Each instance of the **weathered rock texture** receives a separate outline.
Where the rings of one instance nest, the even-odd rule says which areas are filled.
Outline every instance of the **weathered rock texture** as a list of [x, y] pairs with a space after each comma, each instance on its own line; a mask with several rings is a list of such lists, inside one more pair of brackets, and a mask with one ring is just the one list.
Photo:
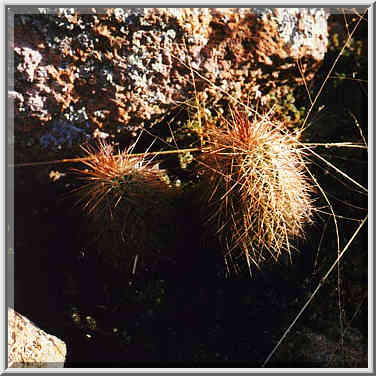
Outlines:
[[[325, 54], [327, 46], [327, 12], [322, 9], [199, 8], [114, 8], [109, 9], [39, 8], [40, 14], [20, 14], [15, 11], [13, 48], [14, 52], [14, 91], [9, 95], [14, 101], [15, 122], [18, 129], [27, 130], [36, 125], [49, 125], [55, 121], [67, 121], [74, 125], [133, 130], [153, 122], [179, 104], [198, 96], [201, 100], [214, 105], [230, 95], [241, 101], [251, 104], [258, 99], [265, 106], [272, 96], [281, 96], [303, 82], [302, 71], [306, 80], [311, 80]], [[296, 66], [299, 60], [301, 70]]]
[[56, 337], [48, 334], [37, 327], [25, 317], [8, 307], [8, 366], [12, 368], [63, 368], [66, 355], [66, 347], [65, 343]]

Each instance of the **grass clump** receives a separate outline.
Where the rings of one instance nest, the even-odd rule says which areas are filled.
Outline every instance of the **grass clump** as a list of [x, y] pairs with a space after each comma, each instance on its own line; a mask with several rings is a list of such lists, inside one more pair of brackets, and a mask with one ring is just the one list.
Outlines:
[[291, 239], [304, 236], [304, 226], [312, 221], [313, 206], [311, 196], [313, 185], [306, 175], [305, 149], [301, 145], [296, 134], [289, 133], [282, 123], [273, 122], [267, 114], [251, 121], [245, 112], [233, 111], [230, 122], [222, 117], [219, 124], [209, 124], [205, 132], [205, 146], [200, 162], [208, 191], [206, 198], [209, 204], [209, 214], [207, 222], [216, 232], [225, 248], [226, 264], [237, 270], [240, 264], [239, 255], [244, 256], [250, 270], [252, 265], [257, 267], [271, 256], [276, 261], [283, 252], [290, 253], [293, 247], [290, 243]]
[[117, 268], [127, 269], [134, 274], [136, 266], [142, 262], [141, 258], [163, 256], [173, 239], [171, 235], [175, 233], [175, 227], [174, 193], [170, 186], [167, 174], [161, 169], [153, 158], [132, 154], [135, 144], [121, 152], [115, 153], [113, 147], [104, 141], [100, 141], [97, 149], [90, 146], [82, 147], [87, 155], [82, 161], [85, 169], [73, 169], [79, 178], [86, 183], [75, 191], [80, 197], [79, 201], [90, 215], [91, 223], [88, 227], [92, 233], [93, 244], [99, 254]]
[[123, 198], [130, 204], [129, 207], [134, 205], [141, 206], [147, 200], [151, 203], [156, 201], [159, 195], [166, 192], [168, 178], [164, 171], [159, 169], [157, 164], [151, 158], [147, 159], [144, 155], [140, 156], [131, 154], [134, 145], [122, 152], [115, 154], [112, 146], [101, 139], [98, 144], [99, 146], [97, 150], [91, 146], [83, 147], [82, 148], [88, 157], [81, 162], [88, 168], [82, 170], [74, 169], [83, 179], [89, 182], [80, 189], [82, 197], [81, 201], [85, 201], [84, 207], [90, 214], [99, 209], [101, 203], [105, 203], [102, 207], [110, 210], [116, 207]]

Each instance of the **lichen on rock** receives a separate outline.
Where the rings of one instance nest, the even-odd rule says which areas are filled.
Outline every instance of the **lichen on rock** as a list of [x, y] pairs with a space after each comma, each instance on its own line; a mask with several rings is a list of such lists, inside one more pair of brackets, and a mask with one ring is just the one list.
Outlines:
[[[79, 109], [84, 107], [87, 119], [93, 128], [120, 127], [132, 131], [154, 123], [177, 106], [194, 97], [206, 103], [214, 105], [230, 97], [248, 104], [262, 99], [261, 105], [267, 105], [269, 94], [283, 85], [292, 89], [303, 82], [302, 71], [306, 80], [310, 80], [319, 66], [327, 47], [327, 12], [322, 9], [278, 8], [274, 9], [240, 8], [99, 8], [78, 9], [74, 8], [39, 8], [36, 14], [15, 14], [13, 43], [15, 67], [14, 90], [23, 101], [23, 115], [16, 111], [15, 122], [20, 129], [30, 128], [29, 121], [33, 119], [33, 125], [46, 125], [61, 118], [72, 119]], [[299, 60], [301, 70], [296, 66]]]

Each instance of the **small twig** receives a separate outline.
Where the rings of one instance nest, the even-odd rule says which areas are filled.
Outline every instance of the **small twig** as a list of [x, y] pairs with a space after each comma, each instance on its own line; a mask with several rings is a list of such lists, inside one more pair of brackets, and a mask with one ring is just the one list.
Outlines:
[[327, 220], [323, 229], [318, 247], [316, 255], [313, 266], [313, 275], [316, 275], [318, 272], [318, 262], [319, 254], [321, 250], [321, 248], [325, 233], [327, 229], [328, 225], [328, 221]]
[[335, 76], [330, 76], [329, 79], [340, 80], [349, 80], [359, 82], [368, 83], [368, 81], [366, 80], [349, 77]]
[[355, 148], [368, 149], [367, 145], [363, 145], [349, 142], [329, 143], [314, 143], [308, 142], [310, 143], [304, 143], [302, 144], [311, 147], [316, 147], [321, 146], [326, 148], [333, 147], [340, 147]]
[[138, 254], [136, 254], [134, 261], [132, 272], [133, 275], [135, 275], [137, 264], [138, 258]]
[[300, 63], [298, 59], [297, 62], [297, 64], [298, 68], [303, 80], [307, 94], [309, 98], [309, 100], [311, 104], [312, 107], [313, 103], [313, 102], [308, 88], [304, 74]]
[[355, 116], [351, 111], [348, 111], [350, 115], [354, 120], [355, 124], [359, 131], [360, 135], [362, 139], [366, 149], [368, 150], [368, 146], [365, 138], [363, 134], [363, 132], [356, 117]]

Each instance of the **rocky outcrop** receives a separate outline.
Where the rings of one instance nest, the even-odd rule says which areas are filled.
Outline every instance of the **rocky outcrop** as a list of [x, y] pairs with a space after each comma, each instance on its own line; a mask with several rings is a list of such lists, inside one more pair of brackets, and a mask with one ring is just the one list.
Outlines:
[[30, 320], [8, 307], [8, 366], [11, 368], [63, 368], [67, 351], [65, 343], [56, 337], [48, 334], [34, 325]]
[[283, 96], [288, 90], [312, 78], [325, 54], [327, 46], [327, 12], [322, 9], [279, 8], [275, 9], [239, 8], [116, 8], [107, 9], [38, 8], [39, 14], [29, 14], [14, 10], [14, 36], [11, 46], [14, 52], [14, 91], [9, 95], [14, 103], [15, 124], [18, 129], [27, 130], [35, 126], [48, 125], [63, 121], [83, 129], [89, 133], [96, 127], [120, 131], [125, 130], [133, 131], [155, 121], [175, 107], [196, 97], [207, 103], [214, 104], [230, 97], [248, 103], [258, 102], [264, 106], [275, 96]]

